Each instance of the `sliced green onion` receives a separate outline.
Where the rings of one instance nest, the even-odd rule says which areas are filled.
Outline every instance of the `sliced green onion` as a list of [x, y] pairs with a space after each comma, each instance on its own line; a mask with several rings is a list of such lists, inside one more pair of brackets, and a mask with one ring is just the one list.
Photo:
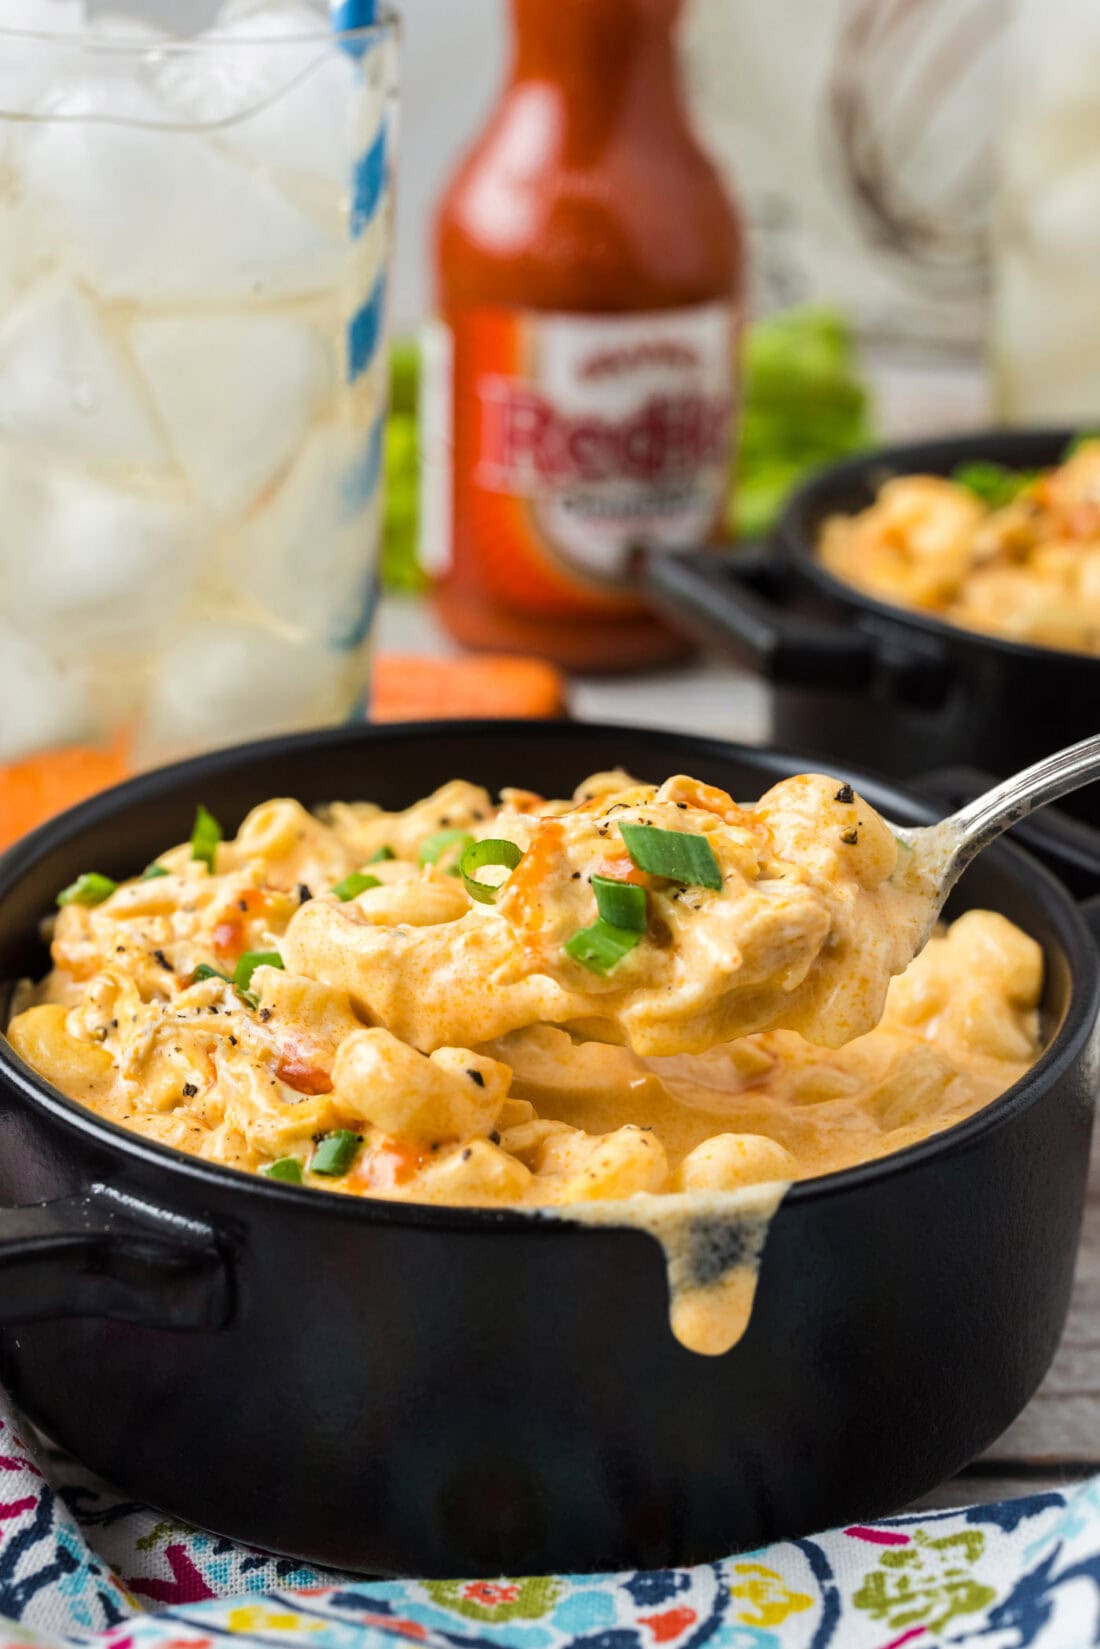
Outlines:
[[460, 870], [465, 887], [470, 896], [481, 903], [495, 904], [498, 891], [498, 887], [476, 880], [476, 873], [490, 866], [502, 866], [510, 872], [517, 867], [523, 856], [522, 850], [514, 843], [505, 839], [488, 839], [471, 843], [464, 851], [460, 863]]
[[158, 862], [154, 862], [147, 866], [141, 877], [141, 881], [146, 882], [169, 876], [170, 872], [167, 868]]
[[199, 804], [191, 837], [191, 857], [193, 861], [204, 862], [213, 875], [215, 869], [217, 845], [223, 840], [223, 831], [218, 821], [204, 806]]
[[269, 966], [280, 970], [284, 970], [284, 963], [279, 953], [272, 951], [256, 951], [243, 954], [237, 964], [233, 977], [233, 983], [237, 989], [243, 993], [248, 991], [254, 973], [260, 966]]
[[356, 872], [349, 875], [332, 889], [333, 894], [343, 902], [349, 902], [363, 892], [382, 885], [379, 879], [372, 875], [360, 872]]
[[297, 1157], [287, 1156], [272, 1163], [262, 1170], [263, 1174], [271, 1179], [287, 1183], [301, 1185], [303, 1180], [303, 1171], [301, 1162]]
[[309, 1166], [314, 1173], [334, 1177], [342, 1176], [348, 1171], [360, 1149], [361, 1139], [356, 1133], [346, 1130], [338, 1130], [324, 1136], [317, 1146]]
[[233, 983], [232, 978], [207, 964], [203, 963], [196, 967], [192, 976], [192, 983], [208, 979], [215, 978], [229, 984]]
[[418, 860], [421, 865], [438, 865], [445, 855], [455, 861], [449, 868], [450, 873], [457, 876], [459, 872], [458, 863], [466, 849], [472, 844], [474, 839], [470, 833], [463, 829], [453, 828], [439, 831], [425, 838], [419, 849]]
[[387, 845], [383, 845], [367, 862], [374, 863], [393, 861], [396, 856], [393, 848]]
[[991, 461], [978, 461], [956, 467], [950, 477], [953, 482], [970, 492], [991, 509], [999, 509], [1012, 502], [1039, 478], [1041, 472], [1035, 469], [1015, 470]]
[[647, 897], [645, 889], [635, 884], [611, 878], [595, 875], [591, 879], [600, 917], [611, 925], [642, 933], [647, 930]]
[[652, 826], [623, 822], [619, 828], [631, 859], [637, 867], [647, 872], [687, 886], [699, 886], [716, 891], [722, 888], [722, 875], [709, 840], [702, 834], [671, 831]]
[[99, 905], [111, 896], [117, 890], [117, 883], [108, 877], [97, 873], [84, 873], [57, 895], [56, 902], [59, 907], [74, 905], [93, 907]]
[[594, 973], [606, 975], [641, 943], [642, 933], [609, 923], [601, 917], [591, 926], [575, 934], [564, 946], [566, 953], [573, 959]]

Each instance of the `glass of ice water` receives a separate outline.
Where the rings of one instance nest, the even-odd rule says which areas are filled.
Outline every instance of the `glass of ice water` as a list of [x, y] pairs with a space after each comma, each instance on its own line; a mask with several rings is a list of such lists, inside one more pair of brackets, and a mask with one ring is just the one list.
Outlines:
[[90, 0], [3, 0], [0, 9], [0, 763], [61, 745], [124, 743], [135, 767], [219, 744], [348, 718], [362, 700], [377, 579], [387, 369], [384, 332], [396, 107], [396, 39], [392, 17], [354, 35], [333, 35], [324, 0], [150, 0], [124, 13]]

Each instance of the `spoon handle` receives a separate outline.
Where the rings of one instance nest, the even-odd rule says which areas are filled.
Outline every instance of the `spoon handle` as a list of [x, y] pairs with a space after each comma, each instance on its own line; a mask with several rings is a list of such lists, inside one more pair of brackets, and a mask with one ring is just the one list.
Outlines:
[[954, 869], [956, 875], [992, 840], [1040, 807], [1100, 777], [1100, 735], [1095, 735], [1045, 758], [982, 795], [957, 813], [947, 822], [955, 838]]

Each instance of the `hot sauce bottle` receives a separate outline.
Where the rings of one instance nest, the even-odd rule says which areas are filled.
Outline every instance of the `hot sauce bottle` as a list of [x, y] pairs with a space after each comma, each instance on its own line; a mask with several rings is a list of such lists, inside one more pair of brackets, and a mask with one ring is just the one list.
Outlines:
[[633, 551], [695, 547], [719, 536], [728, 494], [734, 435], [743, 260], [738, 217], [715, 168], [691, 131], [674, 39], [684, 0], [510, 0], [514, 31], [513, 68], [498, 106], [443, 196], [435, 227], [437, 317], [425, 338], [423, 555], [437, 582], [438, 610], [451, 633], [467, 646], [534, 653], [571, 668], [612, 671], [666, 661], [684, 651], [684, 642], [650, 613], [629, 587]]

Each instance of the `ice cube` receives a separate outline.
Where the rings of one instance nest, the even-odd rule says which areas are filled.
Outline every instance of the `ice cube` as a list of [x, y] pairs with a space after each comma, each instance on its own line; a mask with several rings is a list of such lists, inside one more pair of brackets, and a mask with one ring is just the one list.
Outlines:
[[[11, 198], [3, 199], [3, 182], [4, 160], [0, 152], [0, 318], [7, 314], [35, 283], [49, 272], [53, 264], [51, 247], [39, 230], [35, 216], [25, 202]], [[4, 122], [0, 118], [0, 150], [2, 147]]]
[[22, 441], [47, 443], [56, 451], [83, 463], [152, 466], [168, 463], [169, 454], [144, 389], [121, 347], [113, 340], [95, 306], [68, 277], [58, 274], [40, 283], [0, 325], [0, 432]]
[[341, 648], [353, 647], [363, 638], [376, 583], [381, 508], [380, 453], [367, 434], [341, 425], [328, 425], [315, 433], [292, 471], [264, 509], [240, 533], [230, 575], [239, 591], [313, 644]]
[[131, 329], [131, 346], [150, 389], [174, 452], [201, 497], [221, 513], [237, 511], [261, 494], [291, 458], [338, 382], [331, 348], [319, 330], [293, 318], [239, 313], [228, 315], [139, 320]]
[[203, 133], [173, 129], [176, 118], [138, 79], [104, 76], [54, 90], [41, 103], [22, 158], [25, 185], [49, 232], [61, 240], [77, 272], [103, 295], [154, 303], [234, 302], [313, 293], [339, 285], [347, 249], [338, 232], [325, 230], [290, 203], [265, 176], [219, 150]]
[[98, 725], [94, 696], [90, 693], [85, 673], [80, 667], [54, 663], [42, 648], [25, 637], [13, 620], [0, 618], [0, 763], [17, 760], [37, 751], [96, 738], [106, 730]]
[[[67, 32], [64, 26], [71, 9], [57, 0], [0, 0], [0, 198], [13, 193], [10, 181], [5, 189], [5, 169], [10, 171], [22, 130], [18, 118], [30, 115], [71, 56], [51, 35], [49, 17], [55, 17], [59, 26], [57, 32]], [[8, 33], [9, 29], [34, 31], [26, 34]], [[80, 5], [76, 3], [75, 12], [79, 26]], [[14, 12], [8, 12], [8, 4], [14, 4]]]
[[197, 580], [208, 527], [197, 506], [174, 491], [115, 487], [53, 464], [39, 465], [9, 451], [0, 473], [0, 515], [5, 527], [0, 543], [0, 582], [18, 595], [19, 630], [56, 651], [67, 647], [80, 657], [102, 656], [116, 649], [129, 653], [150, 651], [173, 622]]
[[365, 82], [360, 63], [338, 47], [317, 12], [293, 0], [277, 0], [267, 4], [230, 4], [222, 9], [202, 52], [168, 54], [156, 78], [160, 95], [191, 122], [220, 122], [219, 141], [257, 164], [285, 173], [306, 173], [346, 190], [356, 160]]
[[310, 39], [322, 34], [331, 37], [333, 11], [327, 0], [264, 0], [222, 0], [207, 31], [214, 38]]
[[366, 668], [362, 655], [332, 653], [241, 622], [214, 619], [187, 624], [161, 656], [154, 676], [147, 712], [138, 736], [135, 757], [140, 764], [164, 761], [191, 752], [244, 740], [345, 720], [364, 690]]
[[122, 44], [136, 43], [155, 47], [171, 39], [170, 35], [147, 19], [119, 10], [109, 10], [89, 13], [87, 24], [89, 38], [115, 42]]
[[20, 129], [4, 116], [26, 116], [32, 112], [56, 76], [75, 61], [72, 53], [59, 46], [54, 36], [76, 36], [82, 27], [83, 11], [81, 0], [0, 0], [0, 175], [6, 159], [10, 159]]
[[4, 0], [0, 14], [0, 34], [7, 30], [32, 32], [46, 34], [77, 34], [82, 30], [84, 22], [83, 0]]

